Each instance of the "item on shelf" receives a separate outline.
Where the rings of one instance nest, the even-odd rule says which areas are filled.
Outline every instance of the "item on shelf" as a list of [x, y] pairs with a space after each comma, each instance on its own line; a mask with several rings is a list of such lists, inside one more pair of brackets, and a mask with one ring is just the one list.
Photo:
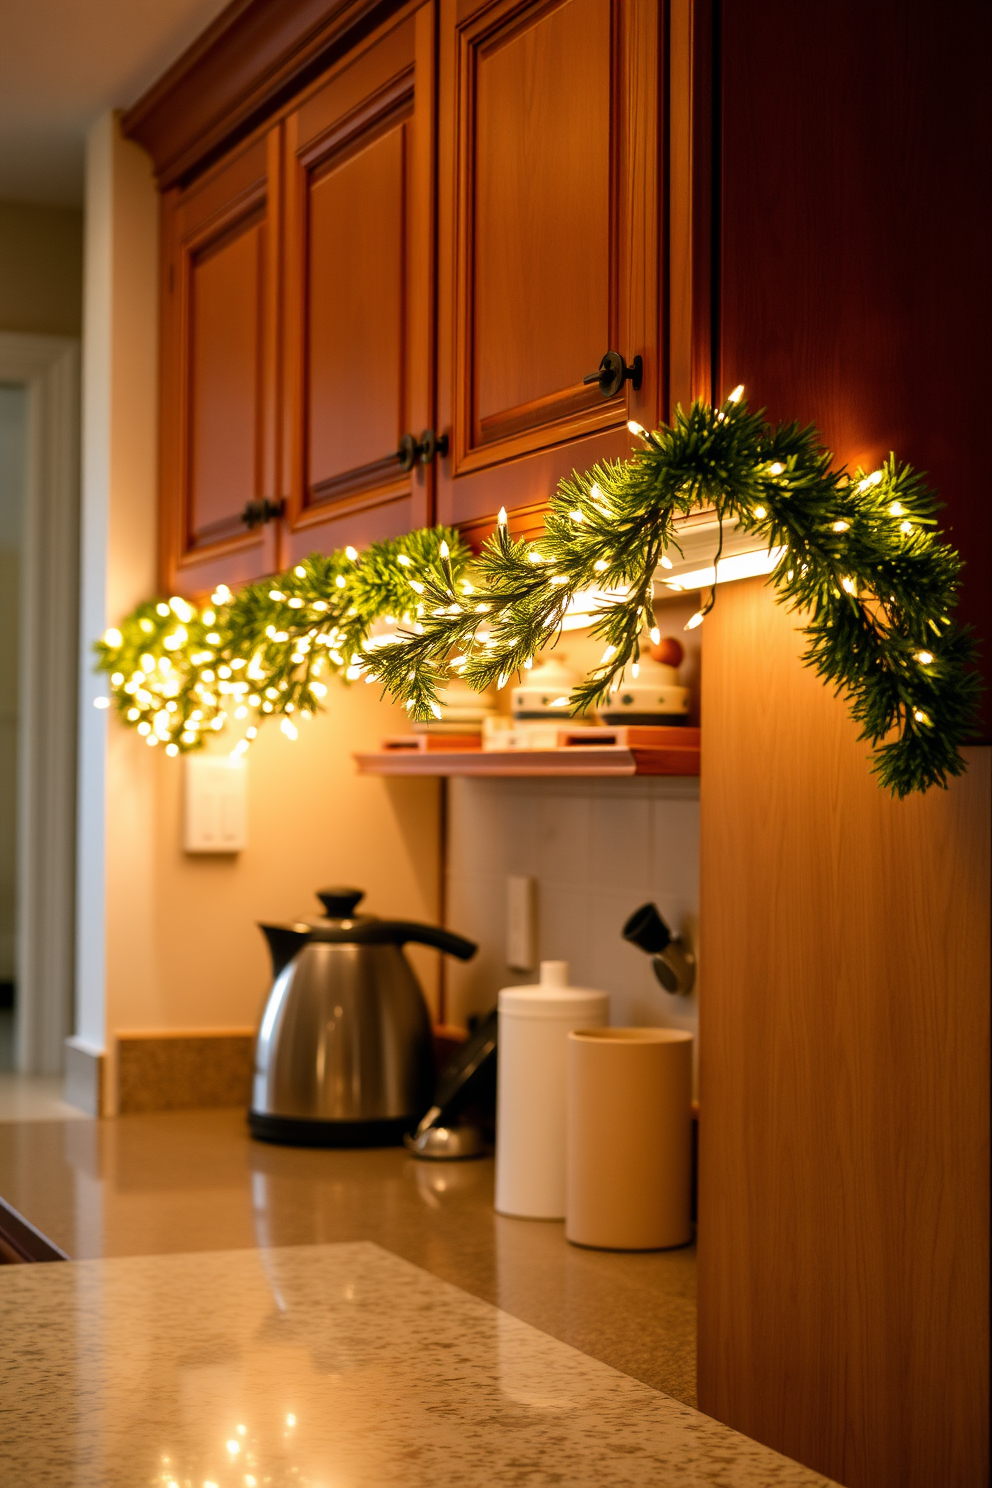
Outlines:
[[571, 1031], [567, 1039], [567, 1239], [578, 1245], [617, 1250], [645, 1250], [682, 1246], [692, 1239], [692, 1034], [669, 1028], [603, 1028]]
[[415, 733], [427, 735], [452, 735], [463, 736], [474, 734], [477, 738], [482, 733], [485, 723], [495, 715], [495, 706], [491, 695], [474, 691], [460, 678], [454, 677], [437, 693], [442, 716], [439, 720], [413, 721], [411, 726]]
[[609, 998], [605, 992], [568, 986], [568, 963], [561, 961], [542, 961], [539, 984], [504, 988], [498, 995], [499, 1042], [495, 1206], [499, 1213], [520, 1217], [562, 1219], [566, 1211], [566, 1090], [567, 1036], [572, 1030], [604, 1026], [608, 1022]]
[[392, 1146], [415, 1127], [433, 1100], [435, 1069], [431, 1024], [423, 993], [401, 947], [408, 943], [426, 944], [465, 960], [475, 954], [476, 944], [439, 927], [354, 913], [363, 893], [358, 889], [338, 888], [320, 891], [325, 917], [286, 924], [261, 924], [272, 955], [274, 981], [258, 1033], [249, 1126], [254, 1136], [265, 1140], [312, 1146]]
[[570, 739], [578, 740], [580, 736], [590, 735], [590, 742], [597, 742], [592, 736], [599, 731], [595, 725], [573, 724], [565, 713], [560, 712], [544, 720], [528, 720], [520, 721], [501, 715], [485, 721], [481, 740], [483, 749], [493, 751], [510, 750], [542, 750], [558, 748], [562, 743], [562, 735], [567, 732]]
[[381, 747], [383, 753], [430, 754], [469, 751], [479, 751], [481, 747], [481, 739], [478, 733], [467, 733], [461, 731], [450, 734], [441, 734], [425, 733], [393, 736], [383, 739]]
[[668, 994], [688, 995], [694, 986], [696, 970], [695, 956], [688, 942], [681, 937], [673, 934], [653, 903], [647, 903], [632, 913], [622, 928], [622, 937], [651, 956], [655, 977]]
[[568, 721], [570, 705], [570, 695], [578, 680], [577, 675], [564, 665], [566, 658], [562, 655], [551, 654], [538, 656], [531, 671], [522, 673], [522, 680], [513, 687], [511, 695], [511, 708], [515, 721], [550, 719]]
[[642, 650], [637, 666], [637, 675], [633, 676], [633, 667], [627, 668], [617, 690], [611, 693], [600, 715], [607, 723], [684, 725], [689, 716], [690, 690], [678, 684], [678, 668], [684, 656], [682, 645], [673, 637], [664, 637], [648, 650]]
[[466, 1110], [486, 1113], [482, 1118], [489, 1125], [495, 1100], [498, 1032], [498, 1015], [494, 1009], [445, 1067], [439, 1078], [433, 1104], [421, 1121], [415, 1134], [404, 1136], [404, 1143], [416, 1157], [428, 1160], [456, 1160], [484, 1155], [488, 1149], [485, 1133], [477, 1122], [458, 1120]]

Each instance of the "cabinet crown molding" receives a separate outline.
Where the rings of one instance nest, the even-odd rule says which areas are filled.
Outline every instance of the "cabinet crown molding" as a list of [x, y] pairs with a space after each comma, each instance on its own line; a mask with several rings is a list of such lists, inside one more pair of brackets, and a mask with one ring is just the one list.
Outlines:
[[123, 132], [150, 152], [161, 189], [189, 179], [237, 140], [249, 133], [363, 36], [400, 7], [402, 0], [234, 0], [144, 95], [122, 115]]

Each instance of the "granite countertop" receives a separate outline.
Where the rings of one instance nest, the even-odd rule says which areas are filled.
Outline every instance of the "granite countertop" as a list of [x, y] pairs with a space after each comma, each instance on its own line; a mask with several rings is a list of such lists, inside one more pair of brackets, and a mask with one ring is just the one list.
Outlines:
[[484, 1485], [555, 1484], [576, 1488], [628, 1488], [687, 1484], [813, 1488], [826, 1480], [368, 1241], [326, 1245], [144, 1257], [6, 1268], [0, 1278], [1, 1396], [0, 1477], [23, 1488], [195, 1488], [308, 1488], [480, 1488]]
[[619, 1255], [570, 1247], [560, 1224], [504, 1218], [492, 1211], [492, 1163], [425, 1164], [398, 1150], [327, 1152], [251, 1143], [240, 1111], [200, 1111], [131, 1116], [111, 1121], [0, 1122], [0, 1194], [74, 1259], [68, 1263], [0, 1268], [0, 1480], [25, 1488], [97, 1488], [321, 1485], [325, 1488], [480, 1488], [488, 1484], [631, 1485], [823, 1485], [826, 1480], [695, 1412], [694, 1252]]

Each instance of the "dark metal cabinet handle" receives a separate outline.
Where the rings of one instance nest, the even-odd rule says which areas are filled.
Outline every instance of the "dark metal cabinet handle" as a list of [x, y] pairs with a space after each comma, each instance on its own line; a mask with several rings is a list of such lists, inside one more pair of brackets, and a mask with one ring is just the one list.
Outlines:
[[412, 470], [417, 458], [419, 448], [417, 440], [411, 433], [406, 433], [401, 439], [397, 455], [401, 470], [405, 472]]
[[641, 386], [643, 363], [640, 355], [635, 356], [632, 363], [628, 365], [621, 353], [609, 351], [602, 358], [598, 371], [584, 377], [583, 385], [598, 384], [603, 397], [612, 398], [621, 391], [626, 381], [630, 381], [635, 392]]
[[448, 453], [449, 443], [447, 434], [438, 436], [433, 429], [423, 430], [419, 440], [409, 433], [402, 437], [397, 454], [401, 469], [405, 472], [409, 472], [417, 461], [424, 465], [428, 464], [437, 456], [444, 456]]
[[422, 432], [419, 444], [419, 457], [422, 464], [427, 465], [437, 456], [444, 457], [448, 454], [449, 446], [449, 439], [446, 433], [439, 436], [431, 428]]
[[248, 502], [241, 513], [240, 520], [250, 530], [267, 523], [283, 515], [286, 503], [282, 500], [274, 502], [267, 498]]

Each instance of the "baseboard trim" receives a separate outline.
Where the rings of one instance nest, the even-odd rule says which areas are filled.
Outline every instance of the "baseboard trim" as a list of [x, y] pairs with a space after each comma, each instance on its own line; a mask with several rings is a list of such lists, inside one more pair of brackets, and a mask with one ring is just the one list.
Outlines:
[[117, 1109], [120, 1114], [169, 1110], [248, 1106], [250, 1098], [255, 1029], [242, 1028], [119, 1031], [117, 1035]]
[[72, 1036], [64, 1040], [64, 1079], [63, 1092], [66, 1103], [82, 1110], [91, 1116], [98, 1117], [102, 1114], [106, 1057], [103, 1050], [78, 1036]]

